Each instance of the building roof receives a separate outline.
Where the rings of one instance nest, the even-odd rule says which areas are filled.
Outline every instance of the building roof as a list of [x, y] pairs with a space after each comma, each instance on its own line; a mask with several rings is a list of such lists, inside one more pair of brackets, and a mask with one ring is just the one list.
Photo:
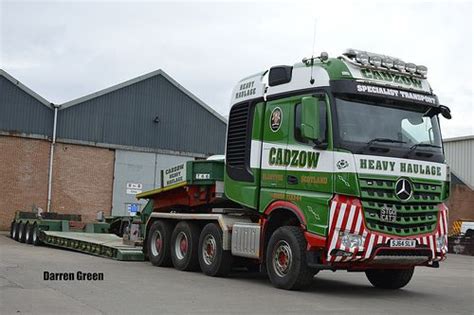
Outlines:
[[192, 93], [167, 74], [166, 72], [159, 68], [158, 70], [148, 73], [126, 81], [112, 86], [79, 98], [61, 104], [61, 110], [84, 102], [120, 89], [143, 81], [152, 77], [161, 75], [165, 78], [177, 88], [203, 107], [208, 111], [215, 116], [220, 120], [225, 123], [227, 123], [227, 120]]
[[42, 104], [52, 109], [53, 108], [53, 104], [48, 101], [32, 90], [23, 84], [18, 80], [2, 69], [0, 69], [0, 75], [4, 77], [12, 83], [18, 87], [26, 93], [31, 96], [37, 100]]

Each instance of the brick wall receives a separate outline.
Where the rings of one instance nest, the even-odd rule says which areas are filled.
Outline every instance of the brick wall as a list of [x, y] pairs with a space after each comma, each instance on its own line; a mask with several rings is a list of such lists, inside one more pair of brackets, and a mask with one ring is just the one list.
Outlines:
[[[94, 221], [98, 211], [104, 211], [109, 216], [111, 212], [114, 163], [114, 151], [95, 147], [57, 143], [54, 161], [52, 199], [51, 210], [61, 213], [77, 213], [82, 215], [83, 221]], [[47, 204], [47, 191], [50, 145], [49, 141], [9, 136], [0, 136], [0, 230], [7, 230], [16, 210], [30, 211], [34, 205], [46, 210]]]
[[86, 222], [95, 220], [97, 211], [104, 211], [106, 215], [111, 215], [114, 165], [114, 161], [115, 155], [113, 150], [88, 146], [74, 145], [59, 143], [56, 146], [54, 158], [52, 202], [51, 207], [52, 211], [63, 213], [74, 213], [82, 215], [82, 220]]
[[0, 136], [0, 230], [10, 229], [10, 224], [16, 210], [22, 209], [29, 211], [34, 206], [40, 207], [46, 210], [47, 198], [48, 166], [50, 145], [47, 141], [22, 138], [18, 137]]
[[447, 205], [449, 208], [449, 232], [451, 232], [452, 223], [458, 219], [469, 219], [474, 220], [474, 191], [468, 187], [464, 185], [458, 184], [453, 184], [451, 187], [451, 191], [449, 199]]

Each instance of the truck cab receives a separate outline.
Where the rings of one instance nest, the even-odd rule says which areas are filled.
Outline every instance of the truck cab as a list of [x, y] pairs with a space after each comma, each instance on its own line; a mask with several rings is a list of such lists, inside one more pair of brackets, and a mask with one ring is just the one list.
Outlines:
[[[366, 271], [369, 280], [376, 286], [394, 288], [403, 287], [412, 276], [414, 265], [436, 267], [447, 253], [447, 208], [443, 203], [449, 196], [449, 169], [444, 159], [439, 117], [451, 118], [449, 108], [441, 104], [428, 83], [426, 67], [405, 62], [398, 58], [358, 50], [350, 49], [337, 58], [330, 58], [324, 53], [317, 57], [306, 58], [292, 66], [276, 66], [241, 80], [233, 90], [227, 134], [225, 162], [225, 194], [231, 200], [261, 215], [262, 232], [261, 256], [274, 256], [266, 265], [271, 280], [279, 287], [292, 288], [299, 280], [282, 280], [290, 270], [285, 269], [296, 256], [287, 239], [304, 237], [305, 264], [322, 268]], [[276, 240], [272, 237], [283, 227], [292, 227], [293, 235], [279, 236]]]

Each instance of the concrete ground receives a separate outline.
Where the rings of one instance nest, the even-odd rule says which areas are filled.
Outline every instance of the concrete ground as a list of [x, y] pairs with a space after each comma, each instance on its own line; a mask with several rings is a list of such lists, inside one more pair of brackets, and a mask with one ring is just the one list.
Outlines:
[[[94, 314], [130, 314], [134, 313], [175, 314], [200, 313], [207, 314], [221, 314], [226, 313], [247, 314], [306, 313], [324, 312], [345, 314], [473, 314], [474, 308], [473, 279], [474, 257], [450, 255], [440, 269], [422, 268], [416, 269], [414, 278], [406, 288], [398, 291], [384, 291], [373, 288], [362, 273], [333, 272], [325, 271], [318, 274], [309, 290], [302, 292], [293, 292], [275, 289], [264, 276], [244, 272], [236, 273], [225, 279], [207, 277], [200, 273], [180, 272], [170, 268], [155, 268], [148, 262], [122, 262], [49, 247], [36, 247], [15, 242], [5, 234], [0, 234], [0, 314], [32, 313], [39, 314], [71, 314], [75, 313]], [[56, 272], [104, 272], [104, 281], [43, 281], [43, 271]]]

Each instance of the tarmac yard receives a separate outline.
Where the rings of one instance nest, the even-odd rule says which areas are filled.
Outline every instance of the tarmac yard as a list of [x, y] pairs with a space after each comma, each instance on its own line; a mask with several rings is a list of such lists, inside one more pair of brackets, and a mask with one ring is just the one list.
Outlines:
[[199, 273], [182, 272], [169, 268], [157, 268], [146, 262], [122, 262], [50, 247], [36, 247], [15, 242], [4, 233], [0, 235], [0, 314], [21, 314], [25, 313], [44, 314], [150, 314], [184, 314], [188, 313], [219, 314], [227, 313], [240, 314], [336, 313], [347, 314], [474, 314], [474, 256], [449, 255], [448, 259], [439, 269], [417, 268], [410, 284], [402, 290], [394, 291], [379, 290], [372, 287], [363, 273], [333, 272], [328, 271], [320, 272], [309, 289], [302, 292], [276, 290], [265, 276], [244, 272], [235, 272], [228, 278], [212, 278]]

